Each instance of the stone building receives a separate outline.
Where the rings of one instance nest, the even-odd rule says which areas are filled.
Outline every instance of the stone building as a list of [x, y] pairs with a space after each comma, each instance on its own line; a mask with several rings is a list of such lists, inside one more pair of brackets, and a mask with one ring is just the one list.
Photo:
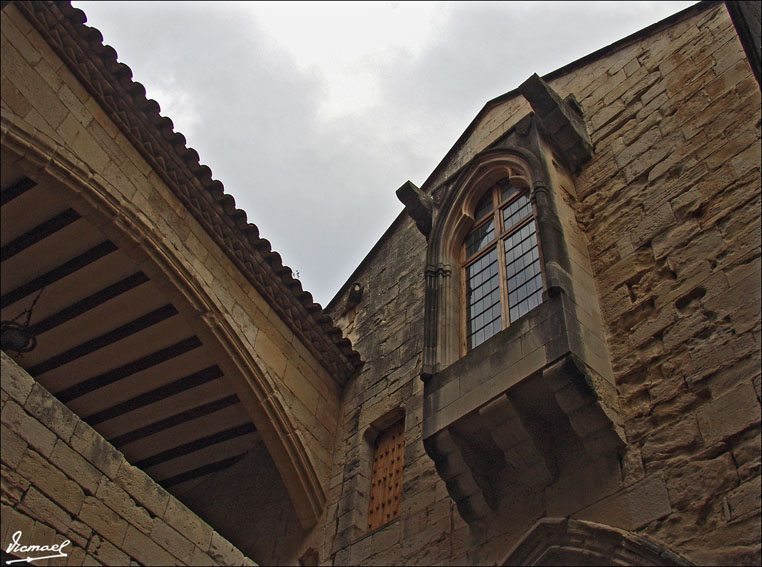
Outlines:
[[420, 189], [408, 181], [396, 191], [405, 208], [326, 308], [316, 304], [187, 143], [81, 13], [65, 2], [2, 2], [2, 560], [30, 556], [24, 545], [47, 546], [50, 564], [320, 564], [760, 564], [760, 145], [759, 4], [704, 2], [487, 102]]

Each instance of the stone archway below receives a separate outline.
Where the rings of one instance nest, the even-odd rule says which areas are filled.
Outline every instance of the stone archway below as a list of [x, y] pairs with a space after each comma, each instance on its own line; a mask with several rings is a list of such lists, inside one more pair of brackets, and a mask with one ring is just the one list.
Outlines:
[[241, 340], [239, 332], [176, 256], [176, 252], [135, 208], [122, 209], [104, 178], [93, 178], [58, 151], [15, 125], [3, 123], [3, 214], [14, 222], [3, 223], [3, 319], [12, 319], [34, 304], [32, 321], [38, 335], [38, 347], [19, 361], [43, 385], [164, 487], [174, 491], [235, 464], [264, 443], [301, 522], [305, 529], [315, 524], [325, 503], [325, 492], [281, 396]]
[[504, 566], [513, 565], [548, 565], [552, 566], [573, 565], [587, 566], [630, 565], [654, 566], [659, 565], [688, 566], [693, 564], [660, 545], [627, 531], [610, 526], [587, 521], [564, 518], [543, 518], [534, 524], [499, 564]]

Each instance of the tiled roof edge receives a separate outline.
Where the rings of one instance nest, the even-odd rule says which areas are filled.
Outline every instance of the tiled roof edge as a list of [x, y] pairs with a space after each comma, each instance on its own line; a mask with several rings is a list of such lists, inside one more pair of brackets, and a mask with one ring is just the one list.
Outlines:
[[159, 104], [146, 98], [144, 85], [132, 80], [132, 71], [128, 66], [117, 61], [117, 52], [110, 46], [104, 45], [101, 33], [95, 28], [86, 25], [86, 14], [68, 2], [38, 1], [13, 2], [63, 60], [120, 129], [248, 280], [338, 383], [343, 384], [363, 363], [350, 342], [334, 324], [331, 318], [293, 276], [290, 268], [283, 265], [280, 255], [271, 249], [270, 242], [260, 236], [256, 225], [247, 222], [246, 212], [236, 208], [234, 196], [225, 193], [223, 184], [212, 177], [211, 168], [200, 163], [198, 153], [192, 148], [187, 147], [185, 137], [174, 129], [171, 119], [161, 116]]

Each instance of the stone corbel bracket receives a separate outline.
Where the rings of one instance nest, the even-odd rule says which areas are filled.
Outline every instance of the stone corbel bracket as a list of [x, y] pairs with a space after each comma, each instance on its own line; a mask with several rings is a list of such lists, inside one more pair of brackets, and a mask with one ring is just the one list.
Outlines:
[[478, 452], [454, 432], [446, 428], [424, 441], [424, 448], [433, 460], [439, 476], [444, 480], [451, 497], [454, 501], [462, 518], [470, 523], [481, 521], [490, 515], [494, 507], [494, 498], [492, 490], [484, 475], [488, 470]]
[[589, 455], [596, 457], [619, 451], [624, 447], [626, 437], [617, 410], [607, 405], [607, 401], [616, 399], [616, 391], [604, 392], [600, 390], [608, 389], [603, 381], [592, 383], [594, 379], [590, 371], [585, 372], [585, 366], [572, 355], [570, 355], [543, 369], [543, 379], [553, 394], [553, 398], [568, 419], [573, 430], [580, 439]]
[[543, 81], [537, 74], [533, 74], [517, 88], [530, 104], [546, 134], [546, 138], [552, 142], [572, 172], [578, 172], [583, 164], [591, 158], [593, 153], [593, 147], [586, 129], [580, 108], [575, 98], [571, 95], [564, 100]]
[[408, 215], [415, 221], [416, 225], [423, 235], [428, 239], [432, 226], [433, 204], [433, 198], [422, 191], [414, 184], [408, 180], [396, 191], [396, 195], [403, 204]]
[[543, 487], [549, 485], [555, 478], [557, 473], [555, 461], [552, 454], [541, 449], [522, 423], [519, 413], [508, 396], [504, 394], [483, 406], [478, 411], [497, 446], [501, 449], [506, 461], [518, 480], [527, 486]]

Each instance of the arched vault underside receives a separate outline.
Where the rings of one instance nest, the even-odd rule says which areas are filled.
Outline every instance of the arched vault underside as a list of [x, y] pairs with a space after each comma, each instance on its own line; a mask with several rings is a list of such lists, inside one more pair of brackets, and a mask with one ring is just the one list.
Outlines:
[[27, 309], [32, 308], [30, 323], [38, 338], [35, 350], [13, 356], [33, 377], [125, 454], [126, 458], [172, 492], [179, 492], [200, 479], [230, 466], [263, 442], [277, 467], [303, 527], [313, 526], [323, 509], [326, 495], [311, 458], [277, 387], [257, 361], [231, 317], [211, 298], [205, 283], [192, 274], [176, 248], [155, 230], [152, 218], [115, 200], [107, 182], [61, 148], [33, 136], [10, 121], [2, 120], [2, 321], [24, 321]]

